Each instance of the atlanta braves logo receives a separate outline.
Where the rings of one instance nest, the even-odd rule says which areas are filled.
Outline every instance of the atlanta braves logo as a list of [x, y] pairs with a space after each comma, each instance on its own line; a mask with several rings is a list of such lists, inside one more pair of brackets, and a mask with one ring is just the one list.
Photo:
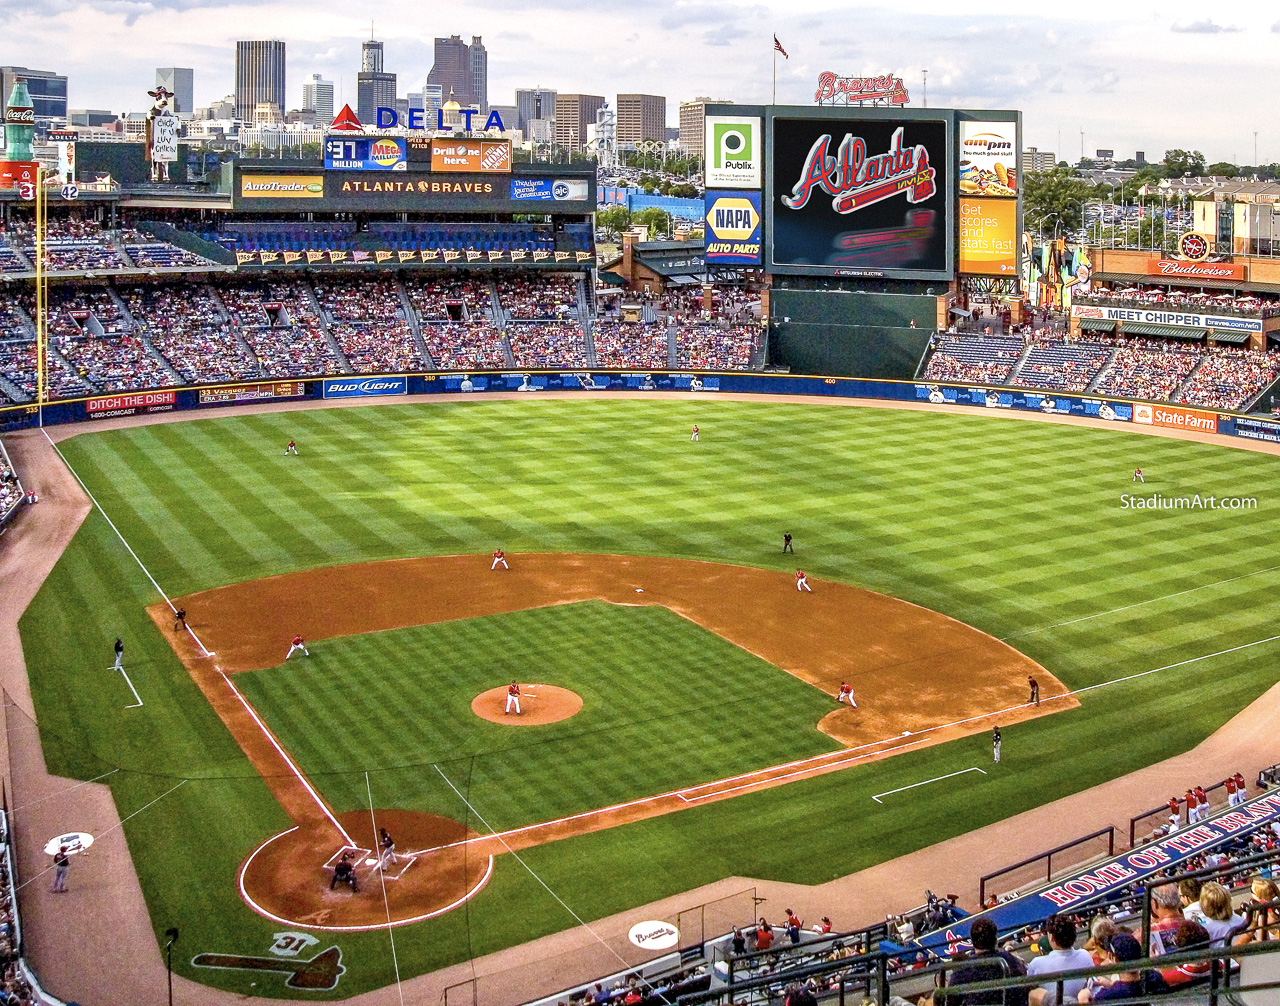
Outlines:
[[903, 193], [910, 204], [927, 201], [936, 194], [935, 171], [929, 164], [927, 151], [923, 144], [910, 147], [903, 146], [903, 126], [893, 132], [888, 153], [868, 156], [864, 138], [846, 134], [834, 158], [827, 154], [831, 136], [825, 133], [815, 141], [808, 155], [802, 175], [793, 188], [791, 196], [782, 196], [783, 205], [798, 211], [806, 205], [815, 187], [832, 196], [832, 206], [837, 213], [848, 214]]

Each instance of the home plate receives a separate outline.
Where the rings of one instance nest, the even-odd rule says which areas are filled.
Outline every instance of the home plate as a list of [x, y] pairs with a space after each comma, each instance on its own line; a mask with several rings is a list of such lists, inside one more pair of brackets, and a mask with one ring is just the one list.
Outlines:
[[641, 588], [637, 588], [636, 587], [635, 592], [641, 593], [645, 591]]

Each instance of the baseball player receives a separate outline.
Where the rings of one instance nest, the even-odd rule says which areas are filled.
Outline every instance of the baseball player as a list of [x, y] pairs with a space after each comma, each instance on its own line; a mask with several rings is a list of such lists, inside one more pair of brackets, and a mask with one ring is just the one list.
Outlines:
[[295, 443], [292, 439], [287, 445], [284, 452], [287, 457], [291, 453], [295, 456], [299, 455]]
[[857, 704], [854, 695], [853, 686], [842, 681], [837, 697], [837, 703], [847, 702], [851, 708], [857, 708]]
[[521, 715], [520, 702], [520, 689], [517, 683], [513, 682], [509, 685], [507, 691], [506, 706], [504, 710], [504, 714], [511, 712], [513, 707], [517, 715]]
[[354, 866], [351, 860], [353, 854], [349, 851], [344, 853], [334, 868], [334, 873], [329, 887], [332, 891], [337, 883], [347, 883], [353, 893], [358, 893], [359, 889], [357, 877]]
[[1195, 792], [1198, 804], [1198, 821], [1202, 821], [1206, 820], [1210, 813], [1209, 799], [1203, 787], [1197, 785]]
[[1227, 796], [1228, 802], [1228, 806], [1235, 806], [1237, 801], [1236, 796], [1236, 784], [1233, 776], [1228, 776], [1224, 781], [1224, 786]]
[[792, 535], [788, 532], [784, 534], [784, 547], [783, 549], [784, 553], [790, 552], [794, 554], [794, 550], [792, 544]]
[[53, 893], [66, 893], [66, 880], [69, 869], [69, 858], [67, 854], [67, 846], [62, 845], [54, 856], [55, 877], [51, 889]]
[[175, 611], [174, 631], [178, 631], [180, 629], [185, 629], [186, 625], [185, 621], [186, 613], [184, 608], [180, 608]]
[[1141, 468], [1136, 468], [1133, 477], [1131, 481], [1145, 483], [1145, 482]]
[[795, 574], [797, 587], [798, 591], [804, 590], [812, 592], [812, 588], [807, 584], [807, 575], [801, 570], [797, 570]]
[[1187, 809], [1187, 824], [1195, 824], [1199, 819], [1199, 809], [1198, 800], [1195, 793], [1192, 789], [1187, 789], [1184, 799]]
[[398, 859], [395, 853], [395, 842], [384, 827], [379, 829], [379, 839], [378, 846], [380, 851], [379, 868], [385, 872], [387, 863], [398, 864]]
[[500, 563], [504, 569], [509, 569], [504, 553], [501, 549], [493, 551], [493, 561], [491, 565], [491, 570], [496, 569]]
[[993, 751], [993, 757], [994, 763], [1000, 763], [1001, 759], [1001, 745], [1002, 739], [1000, 729], [997, 725], [993, 727], [992, 737]]
[[300, 650], [304, 653], [304, 655], [309, 657], [309, 652], [306, 647], [303, 638], [300, 634], [296, 634], [293, 638], [288, 652], [285, 659], [286, 661], [292, 656], [295, 651]]
[[1180, 803], [1179, 798], [1175, 796], [1169, 800], [1168, 805], [1170, 813], [1169, 832], [1171, 834], [1179, 828], [1181, 821]]
[[697, 425], [692, 426], [691, 441], [695, 442], [699, 442], [699, 429]]
[[1236, 805], [1240, 805], [1244, 803], [1248, 797], [1246, 781], [1242, 774], [1237, 772], [1233, 777], [1236, 785]]
[[1028, 676], [1029, 690], [1029, 702], [1038, 707], [1040, 704], [1040, 694], [1038, 681], [1032, 676]]
[[119, 670], [123, 670], [123, 659], [124, 645], [122, 639], [118, 637], [115, 642], [114, 647], [115, 658], [114, 669]]

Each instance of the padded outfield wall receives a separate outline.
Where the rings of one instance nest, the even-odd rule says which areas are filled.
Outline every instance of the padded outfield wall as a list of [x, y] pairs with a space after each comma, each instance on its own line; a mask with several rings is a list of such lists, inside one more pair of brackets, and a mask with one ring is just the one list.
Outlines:
[[937, 296], [866, 292], [837, 289], [799, 289], [775, 288], [770, 291], [771, 323], [769, 362], [802, 374], [824, 373], [838, 376], [906, 380], [912, 379], [937, 323]]
[[[492, 392], [587, 391], [684, 391], [711, 396], [716, 393], [817, 395], [1039, 413], [1241, 437], [1280, 443], [1280, 422], [1256, 416], [1153, 403], [1042, 391], [912, 381], [749, 373], [610, 371], [506, 372], [355, 376], [294, 381], [260, 382], [116, 394], [56, 402], [43, 407], [43, 422], [48, 425], [172, 411], [216, 409], [263, 402], [361, 398], [388, 403], [409, 396], [468, 393], [481, 397]], [[0, 433], [40, 426], [40, 410], [32, 404], [0, 408]]]

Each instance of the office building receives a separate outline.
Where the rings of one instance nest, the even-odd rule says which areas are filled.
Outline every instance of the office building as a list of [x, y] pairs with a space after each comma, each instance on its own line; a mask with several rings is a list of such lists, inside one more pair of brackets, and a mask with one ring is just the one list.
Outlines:
[[334, 98], [334, 85], [332, 81], [326, 80], [317, 73], [313, 73], [303, 87], [303, 97], [302, 110], [315, 112], [315, 121], [326, 126], [331, 123], [335, 115]]
[[371, 40], [363, 43], [361, 67], [357, 80], [357, 116], [366, 127], [377, 125], [377, 111], [378, 107], [395, 108], [397, 89], [397, 78], [395, 74], [384, 72], [384, 51], [382, 42]]
[[714, 99], [707, 97], [700, 97], [680, 104], [680, 124], [679, 142], [689, 155], [702, 157], [704, 152], [705, 107], [709, 104], [732, 103], [726, 99]]
[[[539, 86], [531, 89], [517, 89], [515, 93], [516, 119], [514, 123], [507, 123], [508, 127], [520, 129], [525, 139], [533, 139], [530, 124], [535, 121], [554, 123], [557, 91], [550, 89], [546, 89]], [[545, 131], [544, 126], [539, 131]]]
[[236, 87], [235, 92], [236, 118], [248, 122], [253, 122], [256, 107], [260, 104], [272, 104], [281, 109], [287, 108], [286, 95], [286, 55], [285, 42], [278, 40], [262, 41], [237, 41], [236, 46]]
[[617, 119], [616, 132], [617, 143], [622, 146], [631, 145], [644, 141], [666, 142], [666, 99], [662, 96], [643, 94], [618, 94], [616, 106]]
[[68, 126], [97, 127], [110, 126], [118, 120], [117, 114], [108, 110], [90, 109], [74, 109], [68, 111]]
[[1053, 152], [1041, 151], [1035, 147], [1023, 148], [1022, 159], [1024, 170], [1035, 171], [1045, 171], [1052, 170], [1057, 163]]
[[434, 46], [434, 62], [428, 77], [428, 83], [440, 86], [444, 95], [452, 91], [460, 106], [479, 108], [482, 112], [488, 109], [487, 90], [487, 53], [480, 36], [473, 36], [470, 46], [462, 41], [460, 36], [454, 35], [448, 38], [436, 38]]
[[194, 112], [194, 70], [190, 68], [166, 67], [168, 68], [157, 68], [155, 72], [155, 83], [157, 87], [162, 87], [174, 94], [169, 107], [176, 114], [185, 119], [191, 117]]
[[36, 70], [18, 66], [0, 66], [0, 103], [7, 104], [16, 80], [20, 77], [26, 81], [34, 110], [36, 136], [44, 135], [52, 128], [57, 128], [67, 125], [68, 103], [68, 90], [67, 77], [50, 71]]
[[593, 133], [598, 111], [606, 104], [604, 96], [560, 93], [556, 96], [554, 137], [556, 143], [572, 152], [582, 152], [589, 140], [588, 125]]

